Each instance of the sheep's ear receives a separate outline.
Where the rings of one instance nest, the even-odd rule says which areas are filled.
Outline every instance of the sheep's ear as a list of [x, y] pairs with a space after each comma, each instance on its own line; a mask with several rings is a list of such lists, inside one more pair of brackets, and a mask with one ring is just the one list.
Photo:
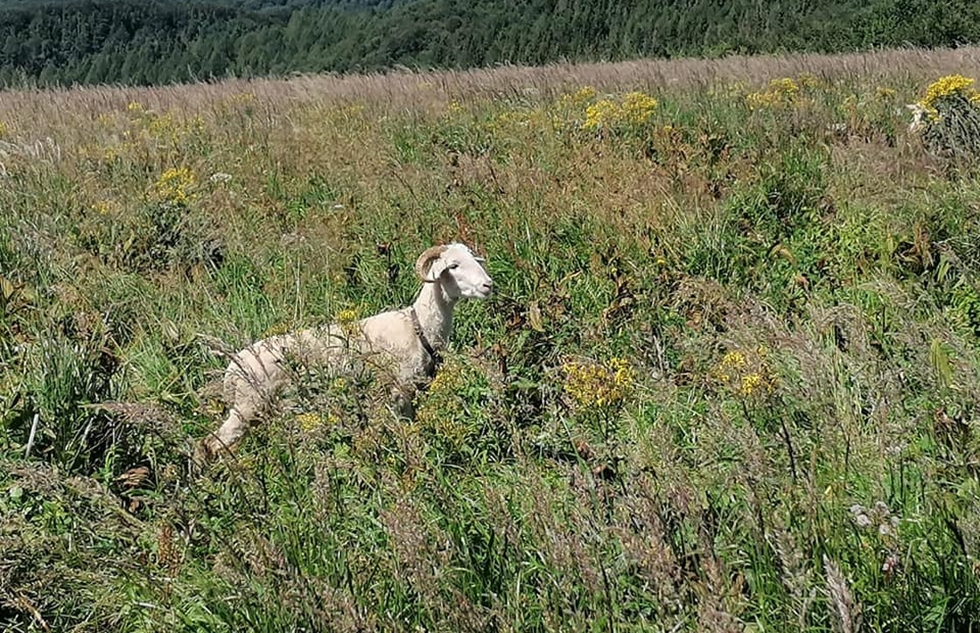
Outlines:
[[443, 245], [428, 248], [420, 255], [416, 263], [415, 270], [420, 279], [425, 280], [432, 280], [437, 279], [444, 269], [444, 264], [439, 268], [439, 259], [447, 247]]

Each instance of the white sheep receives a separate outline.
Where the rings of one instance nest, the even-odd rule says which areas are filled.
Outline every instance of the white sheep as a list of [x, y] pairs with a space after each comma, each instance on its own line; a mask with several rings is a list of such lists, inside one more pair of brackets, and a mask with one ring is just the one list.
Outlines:
[[224, 377], [224, 396], [229, 408], [228, 417], [218, 430], [208, 436], [198, 448], [196, 460], [201, 462], [224, 451], [233, 451], [250, 426], [255, 424], [290, 378], [286, 357], [309, 366], [321, 366], [338, 373], [349, 372], [362, 363], [379, 376], [390, 381], [397, 406], [403, 415], [410, 416], [412, 398], [420, 383], [433, 375], [439, 360], [439, 350], [445, 346], [451, 334], [454, 306], [459, 299], [484, 299], [491, 293], [493, 282], [482, 265], [483, 259], [477, 257], [462, 243], [429, 247], [419, 256], [415, 270], [424, 283], [414, 303], [409, 307], [378, 314], [351, 324], [335, 324], [267, 338], [257, 342], [233, 355]]

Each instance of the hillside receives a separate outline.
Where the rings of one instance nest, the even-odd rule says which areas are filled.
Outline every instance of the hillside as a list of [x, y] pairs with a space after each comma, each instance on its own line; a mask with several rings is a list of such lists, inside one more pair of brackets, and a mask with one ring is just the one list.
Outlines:
[[0, 85], [38, 84], [159, 84], [234, 76], [243, 77], [308, 72], [374, 71], [399, 66], [418, 68], [465, 68], [508, 64], [538, 64], [560, 60], [620, 60], [645, 57], [718, 56], [730, 53], [840, 51], [889, 46], [951, 46], [980, 41], [980, 4], [966, 0], [932, 3], [895, 0], [808, 2], [801, 0], [761, 3], [754, 0], [553, 0], [513, 1], [414, 0], [407, 2], [264, 0], [176, 3], [157, 0], [69, 0], [33, 3], [26, 0], [0, 7]]
[[[9, 91], [0, 102], [0, 630], [21, 632], [369, 631], [969, 631], [980, 618], [980, 132], [980, 49], [969, 48], [835, 56], [739, 57], [222, 82], [170, 87]], [[294, 362], [291, 386], [233, 456], [199, 472], [189, 468], [190, 451], [224, 416], [218, 381], [230, 351], [267, 336], [406, 305], [420, 286], [412, 265], [423, 248], [463, 240], [487, 258], [494, 294], [459, 306], [444, 364], [417, 401], [414, 419], [395, 418], [385, 383]], [[921, 102], [925, 121], [910, 131], [909, 102]]]

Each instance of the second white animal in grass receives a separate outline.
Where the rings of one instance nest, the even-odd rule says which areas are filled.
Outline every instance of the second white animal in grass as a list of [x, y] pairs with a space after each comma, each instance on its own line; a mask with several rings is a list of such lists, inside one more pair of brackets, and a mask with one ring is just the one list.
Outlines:
[[235, 449], [250, 425], [255, 424], [290, 377], [286, 357], [311, 366], [326, 366], [331, 370], [350, 371], [357, 362], [392, 381], [399, 407], [404, 414], [411, 414], [411, 401], [418, 384], [435, 373], [438, 351], [446, 345], [451, 334], [454, 308], [459, 299], [484, 299], [492, 292], [493, 281], [483, 267], [483, 260], [475, 256], [466, 245], [454, 244], [430, 247], [417, 260], [416, 271], [425, 283], [412, 306], [375, 315], [346, 326], [335, 324], [267, 338], [257, 342], [235, 354], [225, 373], [224, 394], [230, 413], [219, 429], [205, 439], [203, 447], [207, 457]]

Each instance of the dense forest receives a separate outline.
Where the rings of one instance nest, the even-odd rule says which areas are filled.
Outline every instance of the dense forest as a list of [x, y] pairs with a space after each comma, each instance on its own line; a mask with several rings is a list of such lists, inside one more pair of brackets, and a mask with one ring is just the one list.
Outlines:
[[16, 0], [0, 3], [0, 85], [96, 83], [154, 84], [225, 77], [330, 71], [373, 71], [397, 66], [460, 68], [508, 63], [538, 64], [556, 60], [617, 60], [629, 58], [791, 51], [833, 52], [887, 46], [947, 46], [980, 41], [980, 4], [972, 0], [949, 0], [939, 3], [916, 0], [829, 0], [821, 4], [803, 0], [500, 0], [225, 0], [183, 3], [150, 0]]

